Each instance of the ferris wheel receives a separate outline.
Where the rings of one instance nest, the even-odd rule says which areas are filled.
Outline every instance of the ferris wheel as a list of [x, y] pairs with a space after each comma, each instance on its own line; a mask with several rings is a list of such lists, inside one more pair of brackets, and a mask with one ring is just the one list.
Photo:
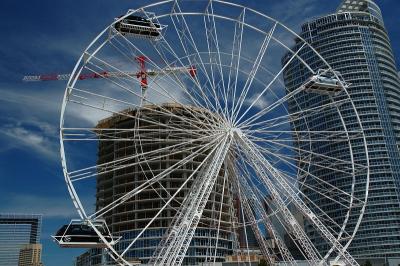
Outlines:
[[351, 245], [360, 225], [367, 202], [369, 181], [368, 152], [360, 119], [348, 92], [349, 84], [304, 39], [276, 20], [248, 7], [220, 0], [196, 1], [167, 0], [131, 10], [114, 21], [96, 37], [83, 53], [69, 78], [62, 107], [60, 125], [61, 160], [68, 190], [80, 217], [61, 229], [54, 238], [63, 247], [104, 248], [108, 253], [107, 259], [123, 266], [141, 263], [152, 265], [174, 265], [223, 262], [229, 255], [249, 262], [254, 249], [258, 249], [269, 264], [296, 265], [299, 257], [312, 265], [327, 265], [332, 261], [342, 261], [347, 265], [358, 265], [350, 253]]

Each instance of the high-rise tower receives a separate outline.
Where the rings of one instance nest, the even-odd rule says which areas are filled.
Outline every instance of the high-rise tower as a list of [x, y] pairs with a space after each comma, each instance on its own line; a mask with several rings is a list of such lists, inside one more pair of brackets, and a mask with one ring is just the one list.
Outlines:
[[[370, 182], [368, 201], [363, 220], [349, 250], [354, 257], [387, 257], [400, 256], [400, 203], [399, 199], [400, 183], [400, 82], [392, 50], [380, 9], [372, 0], [345, 0], [340, 5], [336, 13], [314, 19], [304, 24], [300, 35], [316, 49], [335, 71], [339, 71], [347, 82], [351, 84], [348, 90], [357, 110], [364, 129], [369, 152]], [[307, 69], [302, 68], [299, 61], [294, 60], [284, 73], [285, 84], [289, 92], [298, 87], [312, 75]], [[334, 130], [338, 120], [327, 113], [319, 113], [314, 116], [307, 125], [302, 120], [291, 125], [296, 129], [309, 126], [311, 130]], [[309, 94], [300, 94], [294, 102], [289, 103], [290, 112], [295, 112], [297, 107], [301, 108], [320, 105], [328, 97]], [[343, 210], [338, 206], [324, 206], [322, 197], [304, 188], [304, 193], [315, 202], [340, 224], [345, 219]], [[314, 174], [340, 187], [344, 190], [348, 190], [350, 181], [326, 172], [315, 171]], [[306, 48], [298, 54], [309, 64], [316, 68], [323, 63], [318, 58], [310, 56]], [[340, 155], [345, 159], [351, 155], [344, 154], [340, 147], [321, 147], [320, 153]], [[306, 231], [315, 242], [320, 251], [327, 251], [323, 241], [315, 237], [312, 227], [306, 223]], [[357, 147], [357, 139], [352, 144], [355, 161], [366, 160], [366, 154]], [[346, 113], [346, 105], [341, 107], [346, 121], [350, 123], [356, 118]], [[355, 215], [350, 215], [348, 228], [355, 228]], [[363, 191], [357, 189], [356, 183], [355, 195], [362, 195]], [[290, 53], [283, 58], [283, 63], [287, 62]], [[294, 50], [298, 49], [301, 42], [297, 41]]]
[[0, 214], [0, 265], [5, 266], [17, 266], [18, 264], [21, 249], [26, 247], [27, 244], [39, 244], [40, 239], [42, 216], [40, 215], [12, 214]]
[[[123, 137], [130, 140], [118, 142], [103, 141], [99, 142], [98, 163], [102, 164], [111, 161], [124, 159], [127, 165], [143, 161], [143, 163], [113, 171], [97, 178], [96, 208], [100, 209], [136, 186], [164, 171], [183, 159], [191, 153], [197, 152], [193, 143], [186, 144], [174, 149], [174, 144], [183, 143], [192, 137], [185, 129], [202, 128], [193, 118], [200, 119], [220, 119], [216, 115], [201, 109], [174, 104], [163, 104], [162, 106], [148, 105], [141, 109], [124, 110], [128, 116], [120, 115], [115, 115], [99, 122], [97, 126], [98, 134], [101, 134], [102, 128], [113, 128], [126, 129], [126, 132], [122, 131]], [[123, 249], [141, 232], [168, 200], [188, 178], [202, 162], [208, 153], [206, 149], [180, 167], [170, 173], [164, 178], [131, 199], [125, 202], [104, 216], [113, 234], [123, 236], [116, 248]], [[217, 261], [223, 261], [225, 256], [233, 254], [234, 236], [233, 220], [234, 210], [232, 195], [232, 188], [224, 180], [222, 170], [207, 203], [185, 258], [184, 265], [194, 265], [204, 262], [214, 254], [214, 249], [218, 240]], [[173, 201], [156, 218], [127, 253], [128, 260], [139, 260], [144, 263], [152, 256], [164, 233], [171, 223], [176, 213], [194, 181], [190, 180]], [[131, 158], [139, 152], [144, 154], [149, 162], [141, 158]], [[221, 198], [223, 203], [220, 225], [220, 230], [218, 230], [219, 211], [221, 207]]]

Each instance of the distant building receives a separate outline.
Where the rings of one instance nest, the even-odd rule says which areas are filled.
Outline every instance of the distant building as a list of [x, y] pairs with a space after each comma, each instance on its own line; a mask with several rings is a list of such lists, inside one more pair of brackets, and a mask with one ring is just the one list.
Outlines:
[[263, 257], [259, 251], [257, 252], [252, 252], [248, 254], [246, 253], [239, 255], [231, 255], [226, 257], [225, 261], [226, 262], [221, 265], [230, 265], [228, 264], [237, 265], [248, 265], [248, 262], [251, 262], [251, 265], [258, 265], [258, 264], [261, 260]]
[[23, 246], [20, 250], [19, 257], [19, 261], [18, 266], [43, 266], [42, 261], [41, 263], [42, 245], [40, 244], [28, 244]]
[[88, 250], [88, 251], [82, 254], [77, 257], [76, 256], [75, 262], [75, 266], [89, 266], [91, 265], [90, 260], [91, 262], [91, 250]]
[[41, 215], [12, 214], [11, 214], [0, 214], [0, 266], [18, 266], [21, 248], [25, 248], [27, 244], [38, 244], [40, 240], [42, 217]]
[[[288, 231], [290, 232], [284, 232], [283, 239], [287, 247], [295, 260], [304, 260], [304, 257], [302, 253], [293, 240], [294, 239], [296, 238], [293, 232]], [[290, 203], [288, 206], [289, 209], [299, 224], [300, 226], [304, 227], [304, 218], [300, 211], [292, 204], [294, 203]]]
[[[244, 250], [248, 248], [252, 250], [257, 250], [259, 249], [259, 245], [255, 235], [250, 225], [249, 224], [246, 226], [237, 228], [238, 234], [239, 246], [241, 250]], [[242, 209], [240, 200], [237, 198], [235, 202], [236, 217], [238, 217], [238, 221], [240, 224], [249, 222], [248, 218], [244, 212], [244, 210], [242, 214]]]
[[[351, 84], [348, 91], [360, 118], [365, 134], [369, 152], [370, 176], [368, 203], [362, 222], [357, 233], [348, 250], [355, 257], [400, 257], [400, 154], [399, 150], [400, 136], [400, 82], [390, 42], [379, 7], [372, 0], [343, 0], [336, 13], [314, 19], [303, 24], [300, 36], [314, 47], [335, 71], [339, 71], [347, 82]], [[334, 130], [340, 126], [337, 118], [332, 112], [324, 111], [309, 117], [303, 121], [293, 122], [292, 127], [297, 130], [308, 125], [310, 131], [323, 130]], [[285, 84], [288, 91], [292, 91], [304, 83], [312, 74], [295, 58], [284, 73]], [[325, 204], [324, 197], [304, 187], [303, 192], [312, 202], [340, 224], [345, 218], [346, 211], [337, 204]], [[289, 104], [289, 112], [295, 113], [300, 109], [311, 108], [322, 105], [327, 100], [326, 96], [311, 95], [304, 92]], [[351, 182], [344, 176], [313, 167], [309, 172], [345, 191], [350, 191]], [[344, 160], [349, 160], [349, 152], [344, 153], [340, 145], [321, 145], [313, 151]], [[330, 248], [306, 219], [304, 228], [320, 252], [325, 254]], [[352, 150], [356, 163], [366, 164], [366, 153], [362, 148], [363, 139], [353, 139]], [[320, 59], [312, 55], [309, 48], [305, 48], [298, 53], [308, 64], [316, 68], [323, 65]], [[349, 130], [353, 129], [357, 117], [351, 114], [349, 105], [344, 104], [340, 107]], [[355, 207], [351, 214], [346, 228], [350, 230], [355, 227], [359, 212]], [[355, 195], [362, 197], [365, 193], [365, 188], [360, 181], [361, 185], [355, 184]], [[294, 49], [300, 49], [301, 41], [297, 39]], [[291, 56], [287, 54], [282, 61], [284, 65]], [[358, 175], [357, 180], [366, 180], [364, 176]], [[299, 156], [303, 156], [299, 151]]]

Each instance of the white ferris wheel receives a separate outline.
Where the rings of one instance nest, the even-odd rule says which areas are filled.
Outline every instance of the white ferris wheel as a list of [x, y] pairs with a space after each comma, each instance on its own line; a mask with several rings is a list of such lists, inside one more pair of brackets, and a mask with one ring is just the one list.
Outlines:
[[[306, 41], [281, 23], [251, 8], [221, 0], [199, 1], [167, 0], [131, 10], [114, 21], [96, 37], [83, 53], [69, 79], [62, 107], [60, 126], [61, 157], [67, 187], [80, 218], [61, 229], [54, 238], [63, 247], [104, 248], [112, 260], [119, 265], [132, 265], [140, 261], [149, 265], [188, 265], [191, 255], [213, 265], [230, 255], [243, 259], [242, 265], [247, 265], [254, 242], [265, 260], [271, 264], [297, 265], [296, 259], [299, 255], [311, 265], [327, 265], [333, 261], [341, 261], [348, 265], [358, 265], [349, 251], [363, 216], [368, 194], [369, 177], [367, 148], [360, 119], [347, 90], [349, 86], [343, 79]], [[366, 158], [359, 158], [356, 152], [365, 154]]]

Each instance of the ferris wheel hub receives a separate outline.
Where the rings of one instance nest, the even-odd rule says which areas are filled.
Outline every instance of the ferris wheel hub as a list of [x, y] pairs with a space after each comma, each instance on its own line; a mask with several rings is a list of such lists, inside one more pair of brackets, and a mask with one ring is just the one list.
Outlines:
[[231, 136], [235, 138], [242, 136], [243, 134], [242, 130], [239, 128], [231, 128], [230, 131]]

